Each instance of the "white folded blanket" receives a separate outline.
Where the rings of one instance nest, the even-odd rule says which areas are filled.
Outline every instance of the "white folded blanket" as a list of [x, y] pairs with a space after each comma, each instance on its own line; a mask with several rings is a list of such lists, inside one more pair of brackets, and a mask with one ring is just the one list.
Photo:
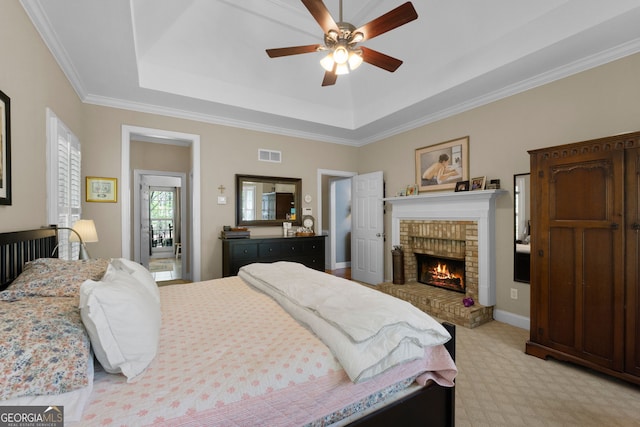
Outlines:
[[451, 337], [444, 327], [428, 315], [406, 302], [350, 281], [308, 268], [300, 264], [288, 262], [277, 262], [272, 264], [256, 263], [242, 267], [238, 275], [251, 285], [271, 296], [298, 321], [305, 324], [330, 348], [353, 382], [360, 382], [373, 377], [400, 363], [424, 357], [424, 347], [446, 343]]

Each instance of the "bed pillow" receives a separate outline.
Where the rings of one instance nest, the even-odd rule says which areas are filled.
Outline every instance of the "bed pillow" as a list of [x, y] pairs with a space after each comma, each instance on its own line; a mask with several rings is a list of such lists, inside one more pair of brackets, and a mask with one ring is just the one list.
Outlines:
[[0, 323], [2, 327], [2, 339], [0, 343], [0, 358], [2, 365], [0, 380], [0, 401], [24, 397], [47, 396], [51, 397], [83, 389], [85, 395], [91, 392], [93, 375], [93, 360], [91, 356], [89, 339], [82, 324], [76, 300], [70, 298], [46, 297], [34, 297], [12, 302], [0, 302]]
[[0, 300], [9, 301], [18, 300], [27, 297], [39, 296], [58, 297], [78, 297], [80, 287], [86, 279], [100, 280], [106, 271], [110, 260], [104, 259], [74, 260], [64, 260], [56, 258], [40, 258], [26, 263], [23, 271], [11, 284], [8, 288], [0, 293]]
[[86, 280], [80, 288], [80, 308], [82, 320], [89, 335], [95, 356], [108, 373], [121, 373], [127, 377], [129, 383], [143, 373], [155, 357], [158, 349], [161, 318], [159, 302], [149, 296], [149, 291], [128, 273], [115, 271], [102, 281]]
[[[115, 258], [110, 261], [110, 266], [117, 271], [125, 272], [131, 276], [150, 292], [154, 299], [159, 303], [160, 301], [160, 297], [158, 287], [152, 275], [145, 267], [138, 263], [124, 258]], [[111, 274], [111, 268], [108, 269], [106, 274]]]

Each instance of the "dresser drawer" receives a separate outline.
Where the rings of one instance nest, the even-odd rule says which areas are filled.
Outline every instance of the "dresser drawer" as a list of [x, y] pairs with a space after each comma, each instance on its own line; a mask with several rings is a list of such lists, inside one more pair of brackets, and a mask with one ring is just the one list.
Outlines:
[[291, 257], [295, 257], [303, 255], [303, 242], [298, 239], [297, 240], [293, 240], [281, 243], [281, 256], [287, 258]]
[[283, 247], [282, 243], [278, 242], [268, 242], [266, 243], [260, 243], [258, 246], [258, 253], [260, 258], [279, 257], [282, 252], [282, 247]]
[[258, 255], [258, 244], [239, 244], [237, 245], [231, 245], [230, 252], [233, 259], [255, 259]]
[[324, 240], [320, 240], [315, 239], [308, 241], [303, 241], [303, 251], [305, 255], [309, 255], [313, 254], [324, 253]]

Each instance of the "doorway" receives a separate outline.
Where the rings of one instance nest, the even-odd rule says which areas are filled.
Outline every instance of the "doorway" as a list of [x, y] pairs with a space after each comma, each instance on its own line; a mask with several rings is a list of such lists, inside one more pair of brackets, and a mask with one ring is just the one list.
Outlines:
[[346, 197], [342, 187], [346, 184], [350, 187], [351, 177], [358, 174], [354, 172], [320, 169], [317, 176], [318, 188], [318, 202], [316, 218], [317, 228], [321, 233], [327, 235], [325, 265], [326, 270], [336, 270], [350, 267], [351, 259], [350, 242], [346, 237], [350, 239], [351, 227], [350, 208], [351, 198], [350, 189]]
[[[384, 186], [383, 175], [381, 171], [360, 175], [354, 172], [319, 169], [317, 173], [318, 191], [318, 211], [316, 221], [319, 231], [327, 236], [325, 270], [333, 271], [340, 270], [338, 256], [339, 251], [347, 252], [347, 240], [343, 238], [345, 234], [349, 235], [348, 263], [341, 264], [348, 265], [353, 279], [371, 284], [380, 284], [384, 279], [384, 241], [383, 208]], [[348, 200], [338, 202], [338, 186], [341, 181], [351, 184]], [[345, 210], [342, 204], [346, 204], [349, 208]], [[343, 222], [340, 228], [338, 222]]]
[[188, 216], [187, 189], [187, 179], [185, 173], [142, 170], [134, 169], [134, 188], [138, 189], [134, 195], [134, 259], [150, 270], [156, 281], [161, 281], [183, 279], [187, 278], [188, 268], [187, 262], [189, 258], [188, 247], [188, 228], [186, 220]]
[[139, 141], [176, 146], [188, 147], [190, 163], [189, 170], [184, 176], [184, 182], [188, 182], [188, 186], [184, 186], [180, 197], [185, 200], [181, 214], [181, 223], [187, 222], [188, 227], [183, 226], [181, 232], [182, 245], [181, 250], [184, 255], [180, 257], [185, 267], [182, 271], [182, 279], [197, 281], [201, 280], [201, 259], [200, 254], [201, 241], [200, 174], [200, 136], [198, 135], [148, 128], [123, 125], [122, 130], [121, 190], [122, 210], [122, 257], [134, 260], [139, 251], [135, 247], [135, 241], [140, 239], [139, 227], [133, 224], [139, 216], [132, 212], [141, 204], [135, 202], [136, 195], [140, 196], [138, 191], [130, 191], [141, 187], [132, 184], [131, 146], [133, 141]]

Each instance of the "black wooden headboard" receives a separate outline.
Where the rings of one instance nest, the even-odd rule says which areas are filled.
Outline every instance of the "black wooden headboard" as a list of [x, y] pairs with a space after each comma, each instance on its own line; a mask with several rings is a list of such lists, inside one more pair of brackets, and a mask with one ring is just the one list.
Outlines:
[[48, 227], [40, 229], [0, 233], [0, 290], [5, 289], [23, 270], [24, 264], [29, 261], [39, 258], [50, 258], [58, 256], [53, 254], [57, 244], [57, 235], [55, 227]]

